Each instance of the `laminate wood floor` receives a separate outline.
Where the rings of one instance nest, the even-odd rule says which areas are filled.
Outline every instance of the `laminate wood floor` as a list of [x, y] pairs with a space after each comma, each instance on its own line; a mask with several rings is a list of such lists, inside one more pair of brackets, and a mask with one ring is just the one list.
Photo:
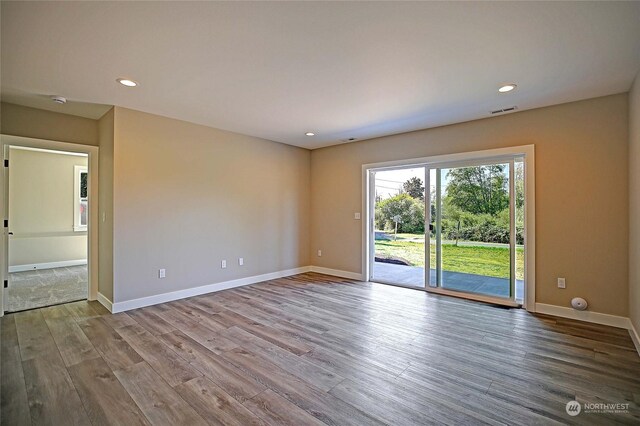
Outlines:
[[[3, 425], [53, 424], [186, 425], [298, 425], [553, 424], [638, 424], [640, 420], [640, 360], [626, 330], [545, 316], [380, 284], [364, 283], [309, 273], [112, 315], [96, 302], [79, 302], [7, 315], [1, 321], [1, 421]], [[574, 399], [582, 403], [628, 403], [626, 413], [581, 413], [573, 418], [565, 412], [566, 403]]]

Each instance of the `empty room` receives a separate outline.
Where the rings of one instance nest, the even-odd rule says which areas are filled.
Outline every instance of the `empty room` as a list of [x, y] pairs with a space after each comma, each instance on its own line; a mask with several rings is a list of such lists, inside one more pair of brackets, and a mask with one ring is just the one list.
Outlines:
[[299, 425], [640, 424], [640, 2], [406, 2], [136, 1], [34, 2], [0, 2], [0, 123], [3, 236], [0, 246], [0, 424], [5, 425]]

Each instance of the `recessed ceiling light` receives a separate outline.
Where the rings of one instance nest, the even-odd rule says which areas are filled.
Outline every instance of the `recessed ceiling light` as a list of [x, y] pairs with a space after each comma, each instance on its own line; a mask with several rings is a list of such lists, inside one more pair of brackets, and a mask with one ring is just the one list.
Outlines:
[[509, 92], [515, 89], [516, 89], [517, 85], [515, 84], [506, 84], [502, 86], [497, 90], [501, 93], [504, 93]]
[[315, 136], [315, 133], [311, 132], [308, 132], [304, 134], [307, 136]]
[[130, 79], [118, 78], [116, 81], [125, 86], [130, 87], [134, 87], [138, 85], [138, 83]]

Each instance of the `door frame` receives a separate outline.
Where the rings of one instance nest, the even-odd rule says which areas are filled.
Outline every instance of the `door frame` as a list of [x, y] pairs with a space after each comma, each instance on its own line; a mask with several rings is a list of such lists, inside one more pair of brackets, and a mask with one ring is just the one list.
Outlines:
[[[523, 156], [525, 187], [525, 239], [526, 243], [525, 262], [525, 282], [523, 306], [528, 312], [535, 312], [535, 185], [535, 145], [529, 145], [450, 154], [366, 164], [362, 165], [362, 211], [366, 213], [362, 224], [362, 262], [363, 280], [370, 281], [372, 270], [372, 256], [374, 244], [372, 237], [375, 226], [372, 196], [374, 189], [371, 184], [371, 173], [379, 170], [416, 167], [434, 168], [445, 164], [471, 164], [484, 160], [491, 161], [503, 159], [511, 159], [516, 156]], [[460, 297], [471, 298], [468, 294], [439, 288], [430, 288], [426, 282], [424, 291]], [[474, 300], [505, 304], [505, 300], [498, 300], [489, 296], [473, 295]], [[431, 212], [427, 212], [425, 222]], [[425, 252], [427, 246], [425, 242]]]
[[[97, 146], [40, 139], [0, 134], [0, 139], [2, 163], [7, 159], [9, 147], [13, 146], [87, 154], [88, 158], [89, 174], [88, 178], [89, 210], [87, 229], [87, 234], [88, 300], [96, 300], [98, 293], [98, 183], [98, 160], [99, 150]], [[0, 210], [3, 215], [3, 219], [8, 219], [8, 168], [3, 166], [3, 171], [0, 175], [0, 187], [2, 191]], [[8, 228], [3, 228], [3, 240], [0, 246], [0, 270], [4, 281], [9, 279], [7, 258], [8, 252]], [[5, 307], [4, 288], [0, 293], [0, 316], [4, 315]]]

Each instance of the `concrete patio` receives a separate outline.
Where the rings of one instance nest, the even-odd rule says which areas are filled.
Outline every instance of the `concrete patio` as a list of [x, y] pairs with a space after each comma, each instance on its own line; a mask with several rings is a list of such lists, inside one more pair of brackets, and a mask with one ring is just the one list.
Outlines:
[[[499, 297], [509, 297], [509, 280], [504, 278], [499, 278], [480, 275], [446, 271], [443, 271], [442, 275], [443, 283], [442, 288]], [[419, 267], [399, 265], [379, 262], [374, 262], [373, 281], [377, 281], [414, 287], [424, 287], [424, 281], [425, 277], [424, 268]], [[523, 300], [523, 280], [516, 280], [516, 300]], [[433, 269], [430, 270], [431, 283], [436, 281], [436, 271]]]

